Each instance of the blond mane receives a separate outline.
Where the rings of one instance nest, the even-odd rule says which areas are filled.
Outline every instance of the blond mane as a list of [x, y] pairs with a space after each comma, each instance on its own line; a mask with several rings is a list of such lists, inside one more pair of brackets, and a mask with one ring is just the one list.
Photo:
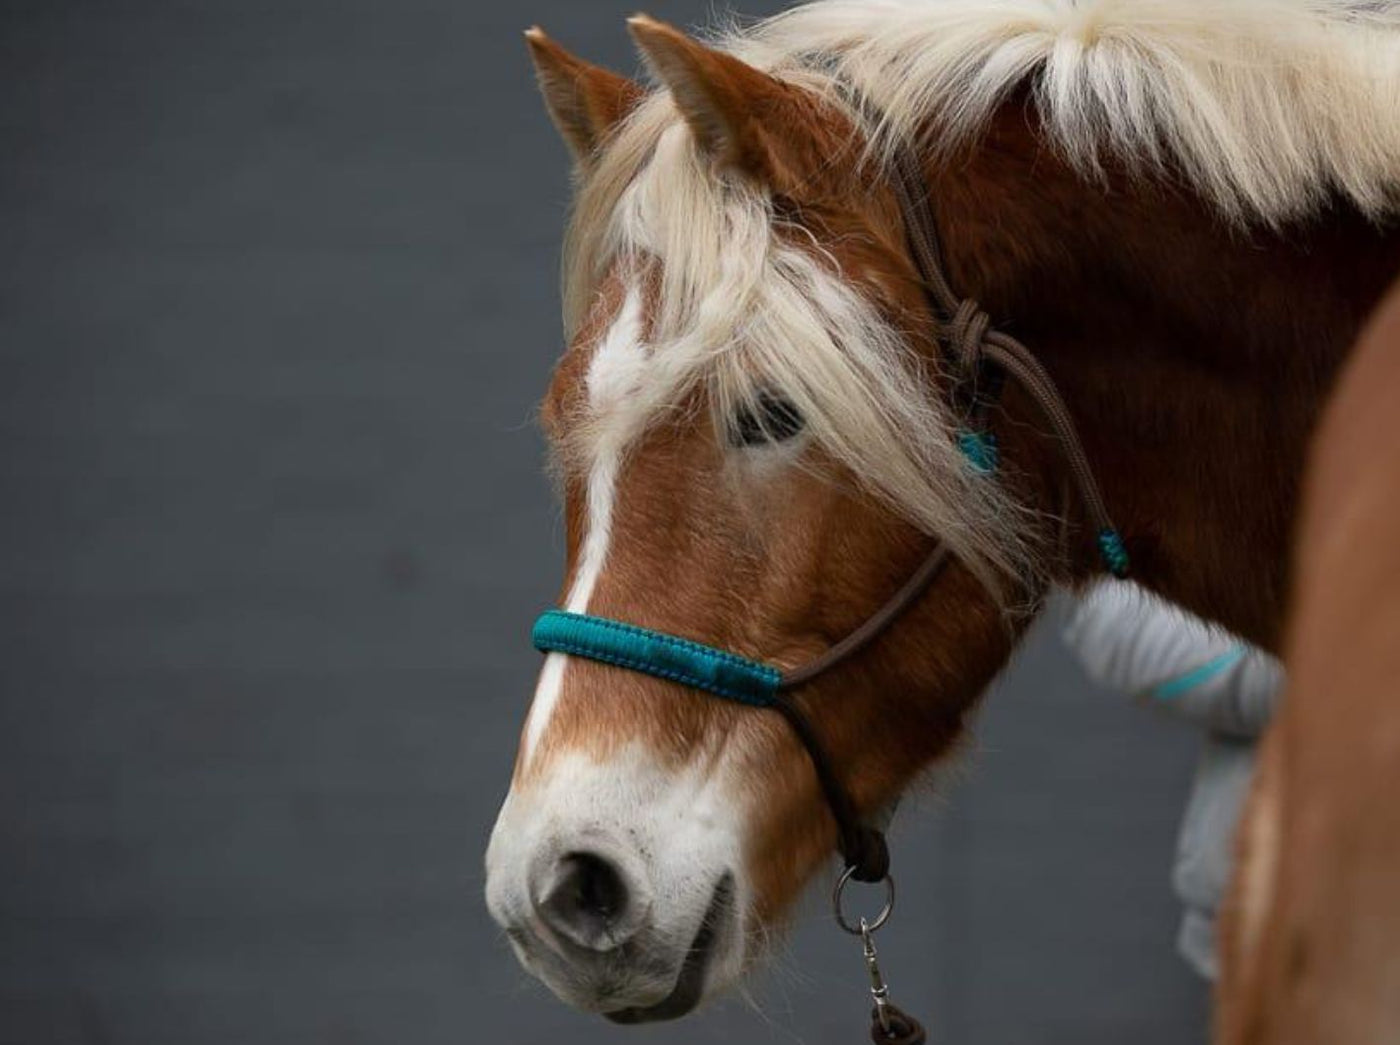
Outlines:
[[1337, 191], [1373, 217], [1392, 212], [1400, 196], [1400, 3], [1364, 0], [822, 0], [796, 8], [728, 39], [727, 46], [747, 61], [780, 74], [800, 55], [829, 54], [842, 74], [875, 101], [887, 117], [887, 139], [919, 140], [934, 151], [955, 146], [974, 136], [1012, 89], [1028, 83], [1049, 140], [1089, 175], [1109, 153], [1130, 165], [1172, 170], [1230, 218], [1276, 223], [1309, 212]]

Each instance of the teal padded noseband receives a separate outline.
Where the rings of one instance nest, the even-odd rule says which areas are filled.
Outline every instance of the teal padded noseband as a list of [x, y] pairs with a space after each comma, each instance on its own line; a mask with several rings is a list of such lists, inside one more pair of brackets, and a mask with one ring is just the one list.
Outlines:
[[[541, 613], [532, 630], [532, 644], [542, 652], [556, 652], [576, 656], [682, 684], [736, 702], [777, 712], [788, 722], [807, 751], [838, 827], [838, 848], [856, 880], [875, 882], [887, 877], [889, 856], [882, 832], [861, 822], [853, 803], [804, 711], [783, 693], [863, 646], [879, 629], [855, 635], [787, 676], [779, 668], [691, 640], [616, 620], [554, 609]], [[895, 614], [917, 591], [908, 583], [885, 610]], [[928, 582], [942, 557], [923, 570], [918, 587]]]
[[783, 676], [778, 668], [690, 640], [619, 621], [559, 610], [547, 610], [537, 619], [532, 632], [533, 645], [542, 652], [562, 652], [662, 678], [756, 707], [772, 707]]

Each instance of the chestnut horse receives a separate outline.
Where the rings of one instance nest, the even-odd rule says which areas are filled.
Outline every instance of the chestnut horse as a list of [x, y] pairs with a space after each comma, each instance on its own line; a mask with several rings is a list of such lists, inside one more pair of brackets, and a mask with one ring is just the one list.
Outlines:
[[[857, 809], [868, 817], [889, 806], [922, 770], [951, 753], [977, 698], [1003, 664], [1052, 582], [1079, 584], [1101, 569], [1083, 505], [1067, 494], [1069, 470], [1031, 395], [1009, 383], [987, 419], [1003, 463], [993, 476], [958, 452], [959, 409], [889, 172], [893, 158], [916, 151], [950, 283], [1036, 352], [1072, 415], [1141, 583], [1266, 648], [1277, 649], [1305, 441], [1350, 344], [1400, 265], [1400, 237], [1384, 223], [1400, 206], [1400, 20], [1343, 0], [822, 0], [708, 44], [640, 15], [629, 26], [660, 89], [651, 90], [573, 57], [536, 29], [527, 34], [548, 109], [577, 161], [578, 193], [563, 261], [567, 344], [542, 407], [568, 523], [564, 610], [621, 620], [788, 668], [812, 660], [870, 617], [941, 541], [954, 561], [871, 645], [813, 681], [796, 697]], [[707, 697], [676, 683], [553, 651], [546, 657], [487, 858], [487, 902], [523, 964], [572, 1005], [626, 1022], [678, 1016], [738, 979], [832, 847], [836, 827], [806, 749], [779, 715]]]
[[1308, 1042], [1400, 1042], [1400, 707], [1400, 539], [1400, 429], [1394, 411], [1400, 396], [1400, 292], [1398, 286], [1358, 347], [1328, 406], [1311, 454], [1297, 552], [1297, 579], [1285, 646], [1290, 680], [1287, 697], [1266, 743], [1243, 834], [1243, 859], [1225, 937], [1227, 952], [1218, 1018], [1222, 1045], [1300, 1045]]

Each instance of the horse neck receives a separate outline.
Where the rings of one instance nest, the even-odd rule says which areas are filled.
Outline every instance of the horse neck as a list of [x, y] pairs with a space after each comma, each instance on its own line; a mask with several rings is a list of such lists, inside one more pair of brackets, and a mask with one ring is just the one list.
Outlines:
[[[1191, 194], [1109, 173], [1105, 185], [1092, 185], [1041, 148], [1022, 108], [1003, 114], [967, 162], [928, 167], [951, 280], [959, 292], [979, 298], [995, 323], [1026, 342], [1052, 374], [1079, 430], [1115, 521], [1130, 543], [1135, 580], [1266, 648], [1276, 649], [1288, 580], [1289, 548], [1306, 443], [1323, 398], [1368, 313], [1400, 267], [1400, 236], [1379, 230], [1342, 202], [1309, 221], [1275, 231], [1231, 227]], [[1029, 484], [1041, 506], [1063, 511], [1061, 464], [1032, 402], [1012, 388], [1004, 399], [1006, 456], [1024, 475], [1050, 478]], [[1073, 540], [1068, 580], [1081, 580], [1095, 569], [1090, 539]]]

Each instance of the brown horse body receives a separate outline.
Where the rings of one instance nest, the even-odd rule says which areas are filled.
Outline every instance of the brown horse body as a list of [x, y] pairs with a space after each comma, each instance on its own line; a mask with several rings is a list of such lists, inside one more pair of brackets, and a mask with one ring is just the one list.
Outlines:
[[[1033, 350], [1058, 385], [1143, 585], [1271, 650], [1279, 648], [1303, 458], [1319, 411], [1362, 324], [1400, 268], [1400, 235], [1381, 220], [1395, 209], [1400, 136], [1369, 90], [1394, 68], [1348, 3], [1289, 5], [1267, 56], [1254, 51], [1281, 18], [1269, 2], [1167, 4], [1161, 19], [1115, 3], [891, 4], [903, 23], [882, 29], [866, 5], [827, 0], [718, 50], [641, 16], [631, 28], [663, 90], [655, 93], [572, 57], [536, 30], [529, 37], [547, 104], [579, 164], [580, 194], [565, 258], [568, 347], [545, 402], [544, 419], [561, 473], [569, 534], [565, 608], [654, 628], [788, 668], [812, 659], [869, 617], [941, 539], [959, 559], [870, 646], [797, 694], [860, 811], [879, 810], [956, 743], [967, 715], [1015, 643], [1051, 581], [1078, 584], [1102, 568], [1059, 450], [1029, 397], [1010, 383], [989, 418], [1005, 464], [991, 480], [961, 458], [943, 345], [906, 247], [902, 212], [877, 161], [883, 131], [843, 102], [813, 50], [849, 58], [845, 76], [882, 108], [905, 146], [918, 147], [952, 286]], [[804, 750], [776, 716], [702, 697], [680, 685], [553, 653], [547, 659], [488, 857], [488, 903], [523, 961], [572, 1003], [628, 1021], [675, 1017], [738, 976], [832, 847], [833, 825]], [[900, 103], [905, 66], [937, 78], [939, 47], [962, 32], [945, 107]], [[799, 422], [736, 439], [774, 395]], [[963, 88], [983, 95], [974, 133], [953, 133]], [[1020, 72], [989, 89], [977, 66]], [[1104, 126], [1121, 148], [1092, 151]]]
[[1310, 1042], [1400, 1042], [1400, 704], [1396, 700], [1400, 677], [1400, 469], [1400, 430], [1394, 410], [1400, 399], [1400, 293], [1395, 293], [1362, 339], [1329, 406], [1312, 452], [1297, 550], [1298, 574], [1286, 645], [1289, 692], [1266, 747], [1245, 834], [1218, 1016], [1222, 1045], [1299, 1045]]

